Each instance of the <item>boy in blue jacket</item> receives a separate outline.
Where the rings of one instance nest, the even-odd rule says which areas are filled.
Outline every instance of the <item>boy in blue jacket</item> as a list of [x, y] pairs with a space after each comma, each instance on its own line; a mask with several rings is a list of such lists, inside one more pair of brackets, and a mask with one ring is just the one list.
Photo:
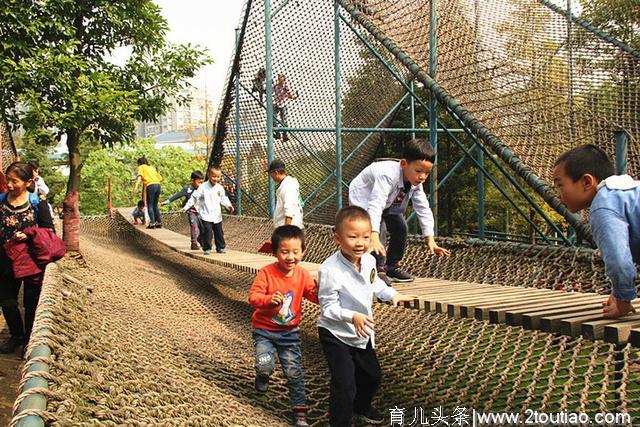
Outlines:
[[[163, 206], [168, 204], [178, 199], [183, 198], [182, 207], [184, 207], [190, 198], [193, 192], [198, 189], [204, 180], [204, 176], [202, 172], [198, 171], [193, 171], [190, 178], [191, 182], [189, 185], [185, 186], [178, 192], [165, 201], [160, 204]], [[200, 223], [201, 219], [199, 214], [195, 207], [195, 205], [186, 211], [190, 227], [191, 250], [198, 250], [199, 248], [198, 243]]]
[[636, 283], [637, 271], [635, 264], [640, 261], [640, 182], [627, 175], [616, 175], [613, 165], [607, 154], [600, 148], [591, 144], [579, 146], [561, 155], [556, 161], [553, 173], [554, 184], [558, 190], [560, 198], [570, 211], [576, 212], [590, 207], [589, 218], [592, 232], [605, 264], [605, 270], [612, 283], [612, 292], [607, 301], [603, 303], [603, 314], [605, 318], [618, 318], [635, 310], [630, 302], [637, 297]]

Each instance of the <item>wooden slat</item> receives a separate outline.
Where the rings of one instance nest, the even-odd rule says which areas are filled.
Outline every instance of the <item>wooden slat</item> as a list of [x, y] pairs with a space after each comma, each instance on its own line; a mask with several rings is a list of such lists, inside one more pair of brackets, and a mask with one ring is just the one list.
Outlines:
[[515, 300], [509, 301], [502, 303], [481, 305], [475, 308], [474, 313], [474, 317], [478, 320], [490, 320], [490, 312], [493, 311], [502, 309], [502, 310], [522, 305], [524, 300], [530, 303], [540, 303], [546, 301], [553, 297], [547, 294], [522, 296]]
[[523, 323], [524, 315], [532, 312], [544, 310], [560, 310], [569, 307], [583, 307], [588, 304], [602, 302], [603, 297], [599, 295], [579, 295], [575, 294], [570, 297], [564, 298], [558, 301], [551, 301], [547, 303], [543, 303], [530, 308], [519, 308], [509, 309], [506, 313], [506, 323], [511, 326], [521, 326]]
[[606, 325], [604, 328], [604, 341], [612, 343], [624, 343], [630, 341], [630, 337], [631, 331], [635, 328], [640, 328], [640, 320], [629, 320], [623, 317], [622, 322], [611, 325]]
[[612, 326], [616, 324], [619, 324], [625, 321], [640, 321], [640, 314], [632, 314], [620, 319], [607, 319], [599, 320], [588, 322], [583, 323], [581, 329], [582, 335], [586, 338], [591, 340], [602, 339], [604, 338], [604, 333], [605, 327], [609, 325]]
[[[574, 313], [601, 308], [602, 304], [599, 300], [594, 303], [589, 304], [569, 305], [566, 308], [550, 309], [529, 312], [522, 315], [522, 326], [526, 329], [530, 330], [537, 329], [542, 329], [541, 319], [545, 317], [557, 315], [563, 315], [567, 317]], [[605, 296], [602, 296], [602, 300], [604, 300]]]
[[582, 331], [582, 324], [586, 322], [598, 320], [604, 320], [603, 317], [602, 309], [598, 309], [593, 311], [592, 313], [583, 313], [582, 315], [561, 320], [559, 332], [564, 335], [575, 337], [579, 336]]
[[635, 328], [635, 327], [631, 329], [629, 336], [629, 341], [634, 347], [639, 348], [640, 348], [640, 328]]
[[578, 318], [591, 315], [597, 314], [602, 312], [601, 303], [598, 308], [594, 308], [590, 309], [585, 308], [584, 310], [572, 313], [570, 315], [564, 314], [556, 314], [548, 316], [542, 317], [540, 320], [540, 329], [545, 332], [560, 332], [560, 325], [562, 321], [568, 318]]

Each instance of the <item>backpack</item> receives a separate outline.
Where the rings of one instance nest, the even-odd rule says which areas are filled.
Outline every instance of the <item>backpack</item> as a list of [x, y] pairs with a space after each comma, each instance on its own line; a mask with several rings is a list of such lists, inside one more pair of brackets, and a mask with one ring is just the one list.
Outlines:
[[[40, 199], [38, 195], [34, 193], [30, 192], [29, 193], [29, 201], [34, 209], [35, 211], [36, 219], [38, 215], [38, 208], [40, 201]], [[8, 194], [8, 192], [2, 192], [4, 193], [0, 193], [0, 203], [4, 202]]]

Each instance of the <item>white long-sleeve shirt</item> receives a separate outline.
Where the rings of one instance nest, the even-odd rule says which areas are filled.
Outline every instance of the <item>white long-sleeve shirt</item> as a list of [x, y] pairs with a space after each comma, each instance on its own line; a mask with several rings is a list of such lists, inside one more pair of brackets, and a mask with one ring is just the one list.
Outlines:
[[[372, 224], [372, 230], [379, 233], [380, 229], [383, 211], [392, 205], [404, 187], [403, 172], [397, 160], [375, 162], [367, 167], [353, 179], [349, 186], [349, 204], [362, 207], [369, 213]], [[424, 236], [434, 236], [434, 218], [421, 183], [420, 185], [411, 187], [406, 195], [406, 200], [411, 199], [413, 207], [420, 222], [421, 228]]]
[[222, 185], [218, 183], [214, 185], [207, 181], [194, 191], [189, 199], [183, 208], [186, 211], [193, 206], [195, 206], [200, 215], [202, 220], [214, 223], [220, 223], [222, 219], [221, 205], [230, 210], [232, 205]]
[[44, 180], [41, 176], [38, 175], [34, 180], [35, 184], [35, 193], [39, 196], [47, 196], [49, 192], [49, 189]]
[[297, 226], [302, 229], [304, 228], [303, 221], [303, 212], [300, 198], [299, 183], [297, 179], [288, 175], [281, 181], [276, 193], [276, 206], [273, 220], [275, 228], [284, 225], [286, 217], [291, 217], [292, 221], [291, 224]]
[[362, 256], [360, 272], [356, 270], [355, 266], [340, 253], [342, 252], [338, 251], [323, 262], [319, 270], [319, 290], [318, 294], [321, 311], [318, 320], [318, 326], [326, 329], [341, 341], [350, 346], [365, 349], [370, 337], [373, 348], [375, 348], [374, 332], [368, 337], [359, 337], [356, 333], [352, 318], [356, 312], [372, 316], [372, 299], [374, 294], [379, 298], [389, 302], [398, 292], [384, 283], [377, 275], [376, 260], [372, 255], [367, 253]]

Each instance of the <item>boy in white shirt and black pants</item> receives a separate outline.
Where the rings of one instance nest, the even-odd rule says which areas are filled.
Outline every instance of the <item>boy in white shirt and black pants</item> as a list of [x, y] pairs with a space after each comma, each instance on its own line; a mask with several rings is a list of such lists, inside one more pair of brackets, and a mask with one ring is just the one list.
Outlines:
[[[349, 204], [359, 206], [366, 210], [370, 215], [372, 224], [371, 251], [376, 258], [378, 273], [381, 279], [388, 285], [391, 281], [404, 282], [414, 281], [414, 277], [400, 269], [398, 264], [404, 256], [408, 235], [408, 228], [404, 215], [410, 200], [421, 225], [422, 232], [426, 239], [430, 254], [449, 255], [449, 251], [436, 245], [434, 234], [434, 219], [423, 186], [434, 164], [435, 154], [431, 144], [421, 139], [414, 139], [405, 144], [400, 162], [395, 160], [374, 162], [353, 179], [349, 187]], [[389, 236], [389, 247], [385, 249], [388, 232]]]
[[224, 188], [220, 183], [222, 176], [222, 172], [220, 166], [211, 166], [208, 171], [208, 180], [192, 193], [190, 198], [180, 211], [185, 212], [193, 206], [195, 206], [201, 218], [200, 242], [205, 255], [212, 253], [212, 241], [214, 239], [217, 253], [225, 253], [225, 243], [222, 225], [222, 218], [221, 205], [231, 212], [235, 210], [226, 194]]
[[268, 172], [271, 178], [279, 185], [276, 194], [276, 204], [273, 222], [274, 222], [274, 228], [284, 225], [294, 225], [301, 229], [304, 229], [303, 220], [303, 214], [299, 183], [297, 179], [286, 174], [285, 169], [285, 163], [279, 159], [274, 159], [268, 167]]
[[360, 207], [350, 205], [340, 210], [336, 216], [334, 238], [340, 249], [322, 263], [319, 272], [319, 289], [318, 294], [321, 310], [318, 322], [319, 337], [331, 374], [329, 418], [331, 427], [351, 427], [354, 415], [361, 421], [373, 424], [384, 423], [384, 416], [372, 407], [371, 403], [381, 379], [381, 371], [375, 350], [375, 340], [372, 307], [373, 294], [384, 301], [390, 301], [395, 305], [400, 302], [414, 300], [417, 296], [405, 296], [385, 284], [376, 274], [376, 260], [368, 251], [372, 229], [368, 213]]

